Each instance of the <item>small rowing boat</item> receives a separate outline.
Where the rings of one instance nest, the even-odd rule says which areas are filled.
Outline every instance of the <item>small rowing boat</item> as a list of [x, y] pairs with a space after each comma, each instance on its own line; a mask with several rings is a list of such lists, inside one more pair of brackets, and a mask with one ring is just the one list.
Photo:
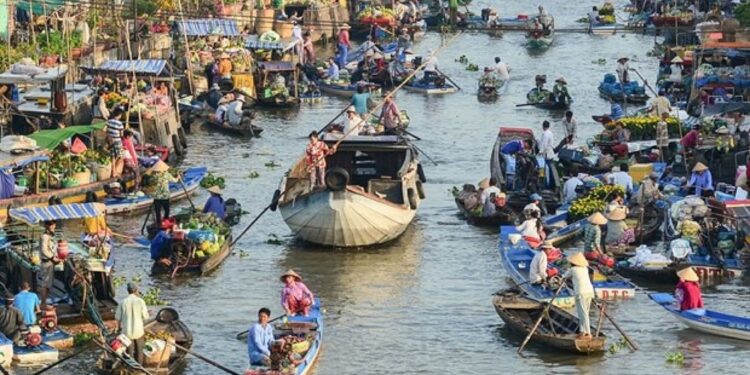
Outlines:
[[220, 123], [209, 118], [205, 122], [206, 126], [211, 128], [228, 134], [237, 135], [244, 137], [258, 137], [263, 130], [263, 128], [252, 124], [248, 121], [244, 121], [240, 126], [231, 126], [228, 122], [224, 122]]
[[[305, 375], [310, 374], [313, 367], [320, 353], [322, 344], [324, 329], [323, 319], [320, 308], [320, 300], [316, 298], [314, 306], [311, 309], [308, 316], [302, 316], [298, 315], [285, 318], [283, 322], [274, 325], [274, 335], [277, 340], [288, 338], [296, 342], [292, 345], [292, 351], [301, 358], [299, 364], [284, 368], [274, 369], [262, 366], [251, 366], [243, 375], [269, 375], [284, 374]], [[273, 361], [274, 353], [272, 353], [272, 366], [274, 365]]]
[[571, 101], [556, 101], [552, 100], [552, 93], [548, 90], [544, 89], [540, 90], [536, 88], [532, 88], [527, 94], [527, 103], [516, 105], [519, 106], [533, 106], [537, 108], [549, 110], [564, 110], [569, 108], [571, 104]]
[[[329, 95], [337, 96], [345, 98], [352, 98], [357, 92], [357, 87], [362, 84], [357, 83], [355, 84], [344, 84], [321, 81], [317, 82], [317, 86], [320, 91]], [[366, 91], [367, 91], [376, 96], [380, 95], [381, 90], [379, 85], [372, 83], [365, 83]]]
[[750, 341], [750, 320], [749, 318], [722, 313], [706, 309], [697, 309], [680, 311], [676, 300], [672, 295], [664, 293], [653, 293], [648, 295], [652, 300], [661, 306], [683, 323], [689, 327], [698, 331], [714, 335], [732, 338], [740, 340]]
[[454, 93], [458, 91], [456, 87], [450, 83], [444, 82], [437, 82], [433, 81], [425, 82], [418, 80], [413, 80], [403, 87], [405, 89], [408, 91], [417, 92], [429, 95], [437, 95]]
[[486, 72], [479, 80], [477, 93], [479, 101], [491, 101], [496, 99], [503, 93], [507, 91], [508, 85], [506, 81], [499, 79], [494, 72]]
[[[510, 235], [521, 236], [513, 226], [502, 226], [500, 230], [499, 250], [501, 254], [504, 267], [515, 284], [532, 298], [542, 301], [550, 301], [555, 292], [541, 285], [535, 285], [528, 283], [529, 277], [529, 270], [534, 254], [526, 241], [521, 238], [514, 243], [511, 239]], [[615, 300], [634, 298], [636, 286], [628, 280], [620, 277], [615, 274], [603, 280], [593, 280], [593, 284], [597, 298], [604, 300]], [[575, 298], [569, 290], [563, 290], [553, 302], [555, 306], [566, 308], [575, 306]]]
[[157, 375], [174, 374], [181, 365], [183, 360], [187, 353], [172, 344], [176, 344], [189, 350], [192, 346], [193, 340], [192, 332], [184, 322], [180, 320], [177, 311], [171, 308], [163, 308], [157, 313], [155, 318], [144, 324], [145, 337], [144, 354], [144, 364], [139, 364], [133, 359], [115, 351], [108, 345], [100, 345], [105, 351], [97, 362], [96, 369], [99, 374], [109, 374], [126, 375], [147, 373]]
[[617, 79], [615, 75], [608, 72], [598, 86], [598, 90], [601, 97], [610, 101], [621, 103], [644, 104], [648, 101], [649, 97], [646, 93], [646, 89], [644, 85], [640, 85], [635, 81], [624, 83], [617, 82]]
[[489, 216], [484, 216], [480, 213], [477, 213], [466, 209], [463, 203], [460, 199], [456, 198], [455, 201], [461, 215], [469, 224], [477, 226], [498, 228], [502, 225], [513, 225], [520, 224], [521, 219], [519, 214], [509, 209], [502, 212], [496, 212], [495, 215]]
[[[132, 214], [141, 213], [149, 209], [153, 203], [153, 198], [148, 195], [129, 194], [124, 196], [114, 197], [108, 197], [103, 200], [106, 207], [106, 213], [110, 215], [117, 214]], [[178, 182], [169, 184], [170, 198], [171, 203], [185, 198], [188, 194], [192, 194], [200, 185], [200, 183], [207, 174], [207, 167], [192, 167], [185, 170], [183, 175], [184, 189], [182, 184]]]
[[595, 35], [615, 35], [618, 29], [623, 29], [625, 25], [613, 23], [597, 23], [592, 25], [591, 25], [589, 29], [589, 33]]
[[525, 46], [529, 49], [545, 49], [549, 48], [552, 44], [554, 39], [554, 29], [553, 28], [546, 30], [533, 30], [528, 32], [526, 36], [526, 42]]
[[[541, 322], [531, 337], [531, 341], [563, 351], [579, 354], [585, 354], [602, 353], [605, 349], [605, 336], [592, 327], [593, 337], [588, 338], [578, 337], [580, 323], [578, 318], [553, 304], [544, 316]], [[543, 313], [548, 304], [534, 300], [524, 295], [518, 289], [507, 289], [496, 293], [493, 298], [493, 304], [497, 313], [510, 329], [522, 334], [528, 335], [536, 322]]]

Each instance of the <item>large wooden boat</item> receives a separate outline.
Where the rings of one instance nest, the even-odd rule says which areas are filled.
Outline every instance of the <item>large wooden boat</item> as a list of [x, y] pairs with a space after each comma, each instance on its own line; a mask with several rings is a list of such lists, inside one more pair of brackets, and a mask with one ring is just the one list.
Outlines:
[[146, 373], [157, 375], [174, 374], [180, 369], [187, 352], [173, 345], [173, 343], [188, 350], [192, 347], [193, 339], [192, 332], [184, 322], [180, 320], [177, 311], [171, 308], [163, 308], [156, 314], [155, 318], [145, 323], [144, 328], [147, 339], [146, 346], [153, 345], [150, 356], [145, 356], [145, 364], [139, 364], [131, 357], [116, 353], [107, 345], [101, 345], [106, 349], [97, 362], [96, 369], [99, 374], [133, 375]]
[[[153, 203], [153, 198], [148, 195], [125, 195], [127, 196], [115, 197], [109, 196], [104, 199], [107, 214], [111, 215], [116, 214], [132, 214], [141, 213], [149, 210]], [[185, 170], [183, 176], [184, 188], [182, 183], [178, 182], [169, 184], [170, 198], [170, 202], [175, 202], [185, 198], [190, 194], [194, 193], [200, 185], [200, 183], [207, 174], [207, 167], [192, 167]]]
[[579, 354], [603, 353], [605, 349], [605, 336], [593, 326], [591, 330], [593, 337], [588, 338], [578, 337], [580, 322], [577, 317], [554, 305], [550, 305], [546, 313], [544, 311], [548, 303], [536, 301], [524, 295], [518, 289], [507, 289], [496, 293], [493, 298], [493, 304], [497, 313], [510, 329], [527, 336], [539, 318], [544, 314], [541, 322], [531, 337], [532, 342], [563, 351]]
[[692, 267], [699, 276], [702, 284], [706, 285], [724, 282], [728, 280], [742, 277], [745, 268], [741, 261], [737, 259], [726, 259], [722, 262], [702, 256], [691, 254], [686, 257], [686, 259], [666, 265], [662, 267], [649, 267], [632, 265], [628, 262], [618, 262], [616, 271], [626, 277], [643, 280], [648, 282], [675, 285], [678, 281], [677, 271], [687, 267]]
[[[327, 167], [325, 186], [311, 187], [304, 159], [300, 159], [280, 182], [281, 195], [277, 205], [284, 220], [296, 236], [305, 241], [322, 245], [340, 247], [356, 247], [380, 244], [393, 240], [403, 233], [411, 222], [421, 202], [425, 197], [422, 184], [426, 181], [420, 167], [417, 149], [402, 137], [387, 135], [374, 136], [350, 136], [339, 144], [337, 152], [326, 157]], [[335, 144], [340, 136], [328, 132], [322, 139], [330, 146]]]
[[741, 340], [750, 341], [750, 319], [746, 317], [737, 316], [706, 309], [697, 309], [684, 311], [680, 311], [676, 301], [672, 295], [664, 293], [653, 293], [648, 296], [650, 298], [669, 312], [680, 321], [692, 329], [709, 334]]

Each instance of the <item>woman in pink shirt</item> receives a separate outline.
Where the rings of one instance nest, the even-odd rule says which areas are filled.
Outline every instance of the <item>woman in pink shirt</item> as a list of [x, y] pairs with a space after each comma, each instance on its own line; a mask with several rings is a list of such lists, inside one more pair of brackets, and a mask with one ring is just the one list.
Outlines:
[[123, 133], [122, 143], [124, 151], [124, 156], [125, 168], [131, 170], [137, 181], [139, 177], [138, 157], [134, 146], [133, 133], [130, 129], [126, 129]]
[[292, 316], [300, 315], [307, 316], [314, 302], [314, 295], [302, 281], [301, 276], [291, 269], [281, 275], [280, 279], [285, 285], [281, 293], [281, 304], [287, 315]]
[[339, 52], [338, 57], [338, 64], [342, 69], [346, 66], [348, 58], [348, 49], [351, 48], [351, 43], [349, 37], [349, 30], [352, 28], [347, 24], [345, 23], [341, 26], [340, 26], [337, 38], [337, 44]]

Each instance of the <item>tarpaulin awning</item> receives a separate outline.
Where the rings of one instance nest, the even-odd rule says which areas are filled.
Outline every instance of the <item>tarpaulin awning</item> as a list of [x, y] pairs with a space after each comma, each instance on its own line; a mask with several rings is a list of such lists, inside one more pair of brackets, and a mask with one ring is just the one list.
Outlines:
[[9, 212], [10, 217], [24, 222], [28, 224], [35, 224], [41, 222], [53, 220], [84, 219], [82, 218], [102, 216], [106, 211], [106, 206], [102, 203], [75, 203], [73, 204], [66, 204], [41, 207], [28, 207], [11, 209]]
[[38, 146], [45, 149], [52, 150], [58, 146], [62, 142], [76, 135], [89, 133], [96, 130], [102, 130], [106, 125], [105, 121], [91, 125], [70, 126], [65, 128], [57, 129], [41, 130], [27, 136], [36, 141], [37, 145]]
[[234, 36], [240, 35], [235, 21], [230, 19], [215, 19], [193, 19], [181, 21], [177, 21], [178, 31], [183, 34], [189, 36], [206, 36], [211, 35]]
[[105, 62], [97, 67], [82, 67], [80, 68], [88, 73], [134, 73], [139, 76], [155, 76], [170, 75], [170, 71], [167, 66], [167, 61], [154, 59], [155, 60], [110, 60]]
[[290, 62], [284, 61], [271, 61], [269, 62], [262, 62], [258, 64], [258, 67], [263, 70], [268, 72], [291, 71], [295, 69], [294, 65]]
[[298, 40], [292, 38], [288, 38], [282, 39], [275, 41], [268, 41], [262, 40], [258, 35], [252, 35], [247, 38], [245, 42], [245, 48], [250, 49], [277, 50], [284, 52], [288, 51], [295, 46], [298, 42]]

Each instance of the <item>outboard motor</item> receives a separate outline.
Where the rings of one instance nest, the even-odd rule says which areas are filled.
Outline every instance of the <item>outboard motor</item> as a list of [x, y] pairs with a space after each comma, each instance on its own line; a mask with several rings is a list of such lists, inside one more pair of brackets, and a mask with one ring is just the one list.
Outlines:
[[240, 220], [242, 213], [242, 209], [241, 204], [234, 199], [235, 198], [231, 198], [225, 201], [225, 208], [226, 216], [225, 221], [229, 226], [233, 226], [238, 224]]
[[21, 332], [23, 339], [23, 343], [28, 347], [34, 347], [38, 346], [42, 343], [41, 328], [35, 325], [36, 326], [31, 326]]
[[45, 332], [54, 332], [58, 330], [58, 320], [55, 307], [48, 304], [45, 309], [41, 312], [41, 316], [39, 320], [39, 324]]

